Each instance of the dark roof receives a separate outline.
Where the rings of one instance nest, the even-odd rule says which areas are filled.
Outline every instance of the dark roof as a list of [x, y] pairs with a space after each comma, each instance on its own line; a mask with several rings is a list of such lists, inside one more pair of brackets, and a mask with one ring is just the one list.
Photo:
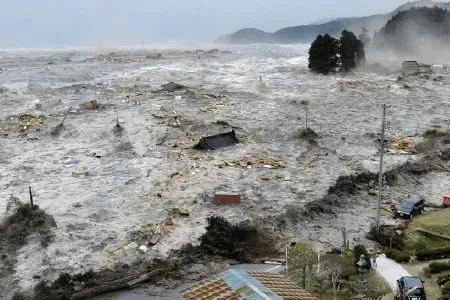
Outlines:
[[422, 288], [423, 286], [423, 284], [421, 278], [417, 277], [402, 277], [401, 279], [403, 282], [406, 288], [411, 288], [415, 287]]
[[181, 292], [184, 299], [191, 300], [216, 300], [229, 299], [233, 300], [246, 299], [261, 299], [284, 300], [319, 300], [318, 298], [301, 289], [294, 283], [288, 280], [285, 276], [274, 273], [251, 273], [241, 270], [236, 270], [232, 269], [224, 272], [215, 277], [201, 282], [192, 287]]
[[199, 142], [194, 148], [198, 149], [211, 150], [215, 150], [221, 148], [232, 146], [239, 143], [239, 140], [236, 135], [234, 130], [231, 131], [231, 132], [219, 134], [211, 136], [201, 138]]

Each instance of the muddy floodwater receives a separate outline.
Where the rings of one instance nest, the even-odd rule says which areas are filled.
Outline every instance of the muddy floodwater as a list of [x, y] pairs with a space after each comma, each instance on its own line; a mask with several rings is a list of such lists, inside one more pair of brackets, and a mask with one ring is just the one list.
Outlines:
[[[221, 215], [233, 222], [283, 214], [288, 206], [299, 206], [320, 199], [339, 176], [368, 171], [376, 172], [378, 167], [377, 141], [381, 125], [381, 104], [387, 104], [387, 138], [406, 137], [418, 142], [425, 130], [435, 126], [450, 127], [450, 72], [440, 67], [434, 67], [434, 74], [398, 80], [397, 72], [378, 73], [362, 70], [346, 76], [339, 75], [323, 76], [311, 74], [307, 68], [307, 45], [259, 45], [253, 46], [222, 48], [216, 51], [168, 48], [127, 50], [74, 50], [0, 51], [0, 213], [5, 216], [11, 197], [28, 202], [28, 187], [32, 187], [35, 204], [55, 218], [54, 241], [44, 248], [35, 235], [17, 252], [13, 275], [0, 274], [0, 291], [30, 288], [41, 279], [54, 280], [60, 272], [79, 272], [106, 267], [120, 261], [131, 261], [137, 257], [152, 258], [166, 256], [171, 249], [177, 249], [187, 243], [197, 244], [209, 215]], [[339, 246], [342, 227], [346, 227], [351, 240], [362, 241], [375, 217], [376, 197], [366, 195], [362, 204], [339, 208], [334, 215], [300, 222], [290, 228], [293, 237], [306, 240], [324, 248]], [[419, 193], [438, 204], [441, 194], [448, 192], [448, 173], [429, 173], [418, 182], [404, 187], [410, 193]], [[201, 137], [235, 130], [241, 143], [231, 147], [208, 152], [192, 149]], [[210, 201], [218, 191], [243, 195], [241, 205], [217, 206]], [[319, 135], [314, 144], [298, 137], [305, 122], [304, 100], [308, 101], [309, 126]], [[385, 156], [387, 169], [417, 159], [415, 154], [389, 153]], [[173, 92], [161, 90], [161, 85], [174, 81], [187, 87]], [[141, 235], [152, 236], [154, 243], [139, 251]], [[98, 109], [80, 109], [80, 103], [97, 100]], [[401, 201], [403, 191], [391, 189], [394, 203]], [[63, 128], [55, 133], [55, 129], [67, 113]], [[189, 215], [172, 215], [186, 209]], [[121, 131], [113, 129], [118, 121]], [[170, 213], [172, 222], [166, 222]]]

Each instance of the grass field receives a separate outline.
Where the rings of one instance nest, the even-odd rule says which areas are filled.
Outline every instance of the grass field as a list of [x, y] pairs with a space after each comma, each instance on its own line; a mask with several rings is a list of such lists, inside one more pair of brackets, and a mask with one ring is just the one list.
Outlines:
[[[419, 250], [422, 248], [428, 248], [428, 249], [450, 245], [450, 241], [418, 232], [417, 229], [426, 229], [442, 235], [450, 236], [450, 208], [447, 208], [425, 213], [419, 216], [415, 217], [406, 230], [406, 243], [408, 248]], [[411, 275], [420, 277], [425, 281], [424, 285], [427, 293], [428, 299], [438, 299], [442, 296], [436, 280], [439, 274], [432, 275], [427, 277], [423, 270], [423, 269], [429, 265], [432, 261], [413, 263], [403, 265]], [[441, 260], [434, 260], [447, 262], [448, 258]]]
[[445, 246], [450, 244], [450, 240], [447, 240], [440, 238], [433, 237], [416, 231], [418, 229], [424, 229], [432, 231], [439, 234], [446, 235], [450, 237], [450, 208], [446, 208], [430, 212], [427, 212], [421, 215], [414, 218], [412, 222], [408, 225], [408, 229], [406, 231], [406, 243], [408, 248], [412, 248], [417, 249], [422, 247], [429, 248], [433, 248]]

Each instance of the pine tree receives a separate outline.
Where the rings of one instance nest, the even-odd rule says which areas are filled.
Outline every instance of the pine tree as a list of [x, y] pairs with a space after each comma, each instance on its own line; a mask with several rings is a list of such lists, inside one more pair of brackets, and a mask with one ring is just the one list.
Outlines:
[[312, 44], [309, 53], [309, 69], [316, 73], [324, 74], [328, 74], [336, 71], [339, 65], [339, 60], [337, 54], [338, 54], [339, 42], [335, 39], [327, 34], [323, 35], [325, 36], [319, 35], [316, 39]]
[[402, 56], [417, 57], [428, 57], [435, 60], [436, 50], [440, 50], [443, 55], [447, 52], [450, 44], [450, 12], [444, 9], [436, 7], [432, 8], [424, 7], [412, 8], [406, 11], [402, 11], [393, 16], [374, 38], [374, 46], [379, 50], [393, 50], [402, 54]]
[[344, 30], [341, 35], [339, 43], [339, 48], [338, 52], [340, 57], [341, 64], [340, 69], [343, 72], [348, 72], [356, 68], [356, 66], [360, 64], [365, 62], [365, 55], [364, 46], [363, 42], [356, 37], [353, 32]]

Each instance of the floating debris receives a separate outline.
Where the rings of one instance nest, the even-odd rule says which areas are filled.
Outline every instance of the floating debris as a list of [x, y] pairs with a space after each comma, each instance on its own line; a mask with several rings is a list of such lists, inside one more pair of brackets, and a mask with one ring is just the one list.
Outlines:
[[234, 194], [220, 193], [216, 193], [213, 200], [214, 204], [222, 205], [225, 204], [240, 204], [241, 202], [241, 195], [239, 194]]
[[188, 88], [188, 87], [177, 83], [171, 82], [168, 83], [161, 86], [163, 91], [172, 92], [183, 90], [189, 89]]
[[220, 168], [226, 167], [249, 168], [262, 168], [275, 169], [286, 168], [286, 164], [283, 162], [279, 160], [272, 158], [264, 158], [260, 157], [256, 158], [249, 157], [245, 157], [245, 158], [239, 160], [227, 161], [223, 161], [217, 165]]
[[98, 108], [98, 104], [96, 100], [92, 100], [88, 101], [79, 105], [80, 109], [96, 109]]
[[172, 209], [171, 213], [173, 216], [188, 217], [190, 216], [190, 213], [188, 209], [186, 208], [180, 208], [176, 207]]
[[72, 108], [73, 107], [70, 107], [64, 117], [60, 124], [59, 124], [49, 133], [53, 136], [59, 136], [61, 133], [64, 127], [64, 123]]
[[25, 115], [21, 115], [19, 118], [19, 131], [24, 135], [28, 134], [29, 130], [33, 128], [38, 130], [44, 125], [45, 117], [46, 116], [37, 116], [26, 114]]
[[393, 141], [389, 150], [389, 153], [398, 154], [410, 154], [414, 152], [415, 148], [414, 142], [411, 139], [402, 137], [397, 139]]

